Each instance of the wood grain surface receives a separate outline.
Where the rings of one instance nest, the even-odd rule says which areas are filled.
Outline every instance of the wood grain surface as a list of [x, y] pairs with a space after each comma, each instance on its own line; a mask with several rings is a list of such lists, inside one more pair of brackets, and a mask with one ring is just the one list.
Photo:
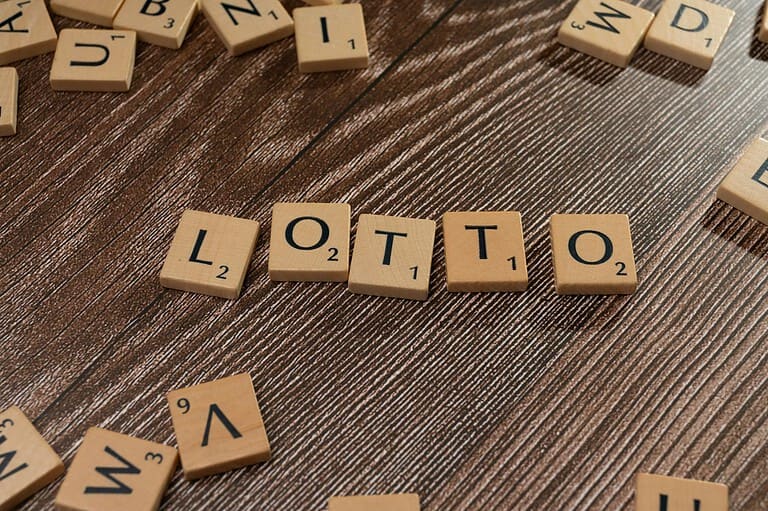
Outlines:
[[[19, 405], [69, 464], [90, 425], [175, 445], [165, 392], [244, 371], [251, 372], [275, 455], [271, 462], [188, 484], [176, 473], [162, 508], [185, 510], [321, 510], [334, 493], [419, 492], [425, 510], [632, 509], [637, 471], [706, 479], [730, 485], [732, 510], [768, 510], [768, 299], [768, 229], [714, 199], [714, 190], [742, 149], [766, 128], [768, 46], [756, 41], [760, 4], [751, 0], [721, 0], [737, 14], [713, 68], [708, 74], [641, 49], [628, 69], [621, 70], [556, 45], [555, 33], [574, 1], [385, 0], [364, 2], [373, 63], [365, 71], [300, 76], [292, 38], [237, 58], [231, 57], [201, 16], [179, 52], [140, 44], [133, 88], [128, 94], [54, 93], [48, 83], [51, 55], [20, 63], [20, 135], [0, 141], [0, 308], [2, 349], [0, 406]], [[342, 284], [270, 283], [267, 264], [271, 205], [278, 201], [347, 201], [353, 207], [353, 227], [360, 212], [439, 219], [446, 210], [515, 208], [523, 213], [531, 286], [524, 294], [447, 294], [442, 237], [438, 232], [430, 299], [425, 303], [351, 295]], [[179, 217], [186, 207], [256, 219], [264, 226], [241, 299], [230, 301], [162, 289], [157, 278]], [[630, 214], [640, 279], [640, 289], [631, 297], [558, 297], [554, 290], [547, 221], [556, 212], [617, 212]], [[59, 481], [27, 502], [26, 509], [49, 509]], [[83, 25], [56, 17], [57, 28]], [[640, 5], [656, 11], [660, 1], [641, 1]]]

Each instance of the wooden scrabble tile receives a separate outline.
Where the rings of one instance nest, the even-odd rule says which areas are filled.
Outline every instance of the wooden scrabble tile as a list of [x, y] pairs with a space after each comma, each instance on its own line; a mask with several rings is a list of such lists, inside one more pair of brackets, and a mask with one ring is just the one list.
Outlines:
[[465, 292], [524, 291], [528, 285], [528, 278], [521, 217], [517, 211], [495, 211], [493, 212], [448, 212], [443, 217], [443, 227], [448, 291]]
[[106, 27], [111, 27], [113, 21], [124, 0], [50, 0], [51, 10], [58, 15]]
[[16, 134], [17, 126], [18, 85], [18, 76], [16, 68], [0, 68], [0, 136], [10, 136]]
[[427, 220], [375, 215], [360, 215], [349, 277], [349, 290], [354, 293], [418, 300], [426, 300], [428, 296], [432, 257], [434, 247], [435, 221]]
[[345, 204], [296, 203], [277, 203], [273, 208], [269, 261], [269, 274], [271, 279], [277, 281], [315, 281], [346, 282], [349, 269], [350, 221], [350, 206]]
[[759, 28], [758, 39], [762, 42], [768, 43], [768, 2], [765, 2], [764, 4], [762, 17]]
[[296, 8], [293, 12], [296, 29], [296, 43], [299, 71], [305, 73], [367, 68], [369, 61], [369, 52], [362, 7], [359, 3]]
[[0, 511], [8, 511], [15, 508], [26, 499], [52, 482], [64, 472], [64, 465], [59, 457], [18, 407], [13, 406], [0, 413]]
[[559, 294], [632, 294], [637, 288], [637, 278], [630, 230], [629, 219], [626, 215], [618, 214], [587, 215], [583, 214], [556, 214], [551, 217], [550, 226], [556, 289]]
[[133, 74], [136, 46], [136, 33], [131, 31], [74, 29], [65, 29], [60, 32], [59, 40], [51, 69], [50, 82], [53, 89], [59, 91], [124, 92], [129, 90]]
[[250, 375], [244, 373], [218, 380], [170, 392], [167, 396], [180, 453], [185, 479], [191, 480], [270, 460], [271, 450]]
[[0, 65], [4, 65], [21, 60], [51, 52], [56, 49], [57, 36], [44, 0], [11, 0], [0, 2]]
[[558, 43], [620, 67], [626, 67], [640, 45], [654, 17], [653, 13], [641, 8], [620, 0], [580, 0], [560, 27], [557, 38]]
[[167, 0], [163, 2], [149, 2], [145, 0], [124, 0], [123, 4], [113, 21], [114, 28], [136, 31], [138, 39], [144, 42], [172, 49], [180, 48], [197, 11], [197, 0]]
[[743, 212], [751, 216], [764, 224], [768, 225], [768, 141], [757, 138], [748, 148], [719, 186], [717, 192], [717, 197]]
[[728, 511], [728, 487], [722, 484], [686, 479], [641, 473], [637, 475], [636, 502], [636, 511], [674, 511], [678, 510], [723, 511]]
[[231, 299], [237, 298], [240, 294], [243, 283], [259, 233], [259, 223], [251, 220], [191, 210], [186, 210], [183, 214], [160, 274], [160, 282], [164, 287], [193, 292]]
[[87, 432], [55, 499], [55, 509], [62, 511], [148, 511], [158, 509], [163, 496], [176, 468], [178, 455], [175, 448], [98, 428], [92, 427]]
[[420, 511], [421, 508], [419, 496], [415, 494], [391, 494], [389, 495], [339, 496], [330, 498], [328, 504], [328, 511]]
[[646, 35], [644, 45], [649, 50], [678, 60], [705, 70], [709, 69], [732, 21], [734, 14], [733, 10], [702, 0], [666, 0], [662, 6]]
[[227, 48], [230, 54], [236, 56], [266, 45], [294, 34], [294, 22], [279, 0], [229, 0], [225, 2], [218, 0], [199, 0], [200, 7], [212, 27]]

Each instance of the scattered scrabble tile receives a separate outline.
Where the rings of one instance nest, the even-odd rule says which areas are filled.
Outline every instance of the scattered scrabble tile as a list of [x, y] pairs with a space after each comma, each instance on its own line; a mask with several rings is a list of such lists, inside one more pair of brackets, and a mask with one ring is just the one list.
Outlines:
[[222, 379], [170, 392], [167, 396], [179, 449], [185, 479], [191, 480], [270, 460], [271, 450], [250, 375], [244, 373]]
[[496, 212], [448, 212], [443, 217], [443, 225], [448, 291], [468, 292], [523, 291], [527, 288], [528, 278], [521, 217], [518, 212], [508, 211]]
[[259, 223], [255, 221], [191, 210], [186, 210], [183, 214], [160, 274], [161, 285], [168, 288], [205, 294], [230, 299], [239, 297], [259, 232]]
[[653, 13], [641, 8], [620, 0], [580, 0], [560, 27], [557, 38], [560, 44], [597, 58], [619, 67], [626, 67], [640, 45], [654, 17]]
[[733, 10], [702, 0], [666, 0], [659, 11], [646, 36], [644, 44], [647, 49], [705, 70], [709, 69], [732, 21], [734, 14]]
[[349, 290], [354, 293], [419, 300], [426, 300], [428, 295], [430, 275], [435, 233], [435, 221], [429, 220], [373, 215], [360, 215], [356, 240], [349, 275]]
[[728, 511], [728, 487], [721, 484], [641, 473], [637, 475], [636, 502], [636, 511], [675, 511], [680, 510], [703, 511]]
[[70, 29], [65, 29], [61, 31], [51, 70], [50, 81], [52, 88], [57, 91], [125, 92], [129, 90], [133, 74], [136, 46], [136, 33], [131, 31]]
[[197, 11], [197, 0], [166, 0], [162, 2], [149, 2], [145, 0], [125, 0], [123, 4], [113, 21], [113, 28], [136, 31], [138, 39], [144, 42], [173, 49], [180, 48]]
[[359, 3], [296, 8], [293, 12], [296, 29], [296, 47], [300, 73], [305, 73], [367, 68], [369, 61], [369, 53], [362, 7]]
[[551, 217], [550, 226], [556, 288], [559, 294], [631, 294], [637, 289], [637, 278], [628, 216], [619, 214], [592, 215], [576, 214], [558, 214]]
[[16, 134], [17, 126], [18, 85], [18, 76], [16, 68], [0, 68], [0, 136], [10, 136]]
[[230, 54], [236, 56], [261, 47], [294, 34], [294, 22], [279, 0], [230, 0], [226, 2], [219, 0], [199, 0], [202, 11], [212, 27], [227, 48]]
[[178, 456], [175, 448], [98, 428], [92, 427], [87, 432], [55, 499], [55, 509], [66, 511], [148, 511], [158, 509], [163, 495], [175, 470]]
[[751, 216], [764, 224], [768, 225], [768, 141], [757, 138], [749, 147], [720, 185], [717, 191], [717, 197], [743, 212]]
[[277, 281], [317, 281], [346, 282], [349, 269], [350, 221], [350, 205], [344, 204], [295, 203], [277, 203], [273, 208], [269, 261], [269, 274], [271, 279]]
[[57, 36], [44, 0], [11, 0], [0, 2], [0, 65], [4, 65], [21, 60], [51, 52], [56, 49]]
[[392, 494], [389, 495], [338, 496], [330, 498], [328, 504], [328, 511], [421, 511], [419, 495], [413, 494]]
[[762, 17], [759, 29], [758, 38], [761, 42], [768, 42], [768, 2], [765, 2], [763, 9]]
[[123, 2], [123, 0], [51, 0], [50, 5], [53, 12], [58, 15], [106, 27], [111, 27], [114, 18]]
[[52, 482], [64, 472], [64, 465], [59, 457], [18, 407], [13, 406], [0, 413], [0, 511], [7, 511], [15, 508], [26, 499]]

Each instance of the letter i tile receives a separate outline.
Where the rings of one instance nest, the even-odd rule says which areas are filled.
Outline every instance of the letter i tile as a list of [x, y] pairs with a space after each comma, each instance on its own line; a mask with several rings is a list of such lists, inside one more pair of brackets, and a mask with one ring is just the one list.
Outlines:
[[176, 467], [178, 456], [176, 448], [93, 427], [88, 430], [55, 499], [55, 508], [60, 511], [154, 511], [158, 508]]
[[191, 480], [236, 469], [242, 467], [269, 460], [271, 456], [270, 446], [250, 375], [244, 373], [170, 392], [167, 396], [178, 444], [185, 479]]

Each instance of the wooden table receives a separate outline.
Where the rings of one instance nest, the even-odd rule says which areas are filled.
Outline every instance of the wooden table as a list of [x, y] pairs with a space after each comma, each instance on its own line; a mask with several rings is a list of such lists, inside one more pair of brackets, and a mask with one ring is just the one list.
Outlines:
[[[373, 65], [363, 72], [299, 75], [292, 39], [232, 59], [201, 16], [180, 52], [140, 44], [134, 85], [128, 94], [53, 93], [47, 81], [51, 55], [21, 63], [20, 135], [0, 141], [2, 336], [0, 405], [20, 405], [69, 463], [87, 428], [94, 425], [176, 445], [164, 394], [173, 389], [245, 371], [251, 372], [273, 446], [272, 462], [187, 484], [177, 472], [162, 506], [168, 509], [322, 510], [333, 494], [409, 491], [420, 493], [425, 510], [632, 509], [635, 473], [645, 471], [728, 483], [733, 510], [768, 510], [768, 299], [768, 229], [713, 198], [715, 188], [741, 150], [763, 130], [768, 102], [768, 46], [755, 41], [758, 1], [723, 0], [737, 15], [713, 69], [707, 74], [641, 49], [625, 71], [558, 46], [554, 34], [574, 2], [461, 0], [365, 1]], [[523, 213], [532, 286], [523, 294], [447, 294], [442, 237], [438, 233], [430, 300], [425, 303], [351, 295], [342, 284], [270, 283], [267, 266], [271, 206], [278, 201], [348, 201], [356, 217], [365, 212], [439, 219], [446, 210], [515, 209]], [[631, 218], [641, 285], [632, 297], [559, 297], [554, 292], [547, 219], [555, 212], [626, 212]], [[160, 288], [158, 274], [181, 213], [186, 207], [256, 219], [264, 227], [241, 299], [229, 301]], [[58, 482], [31, 499], [26, 509], [49, 507]], [[57, 28], [78, 24], [56, 17]], [[660, 2], [642, 1], [654, 11]]]

